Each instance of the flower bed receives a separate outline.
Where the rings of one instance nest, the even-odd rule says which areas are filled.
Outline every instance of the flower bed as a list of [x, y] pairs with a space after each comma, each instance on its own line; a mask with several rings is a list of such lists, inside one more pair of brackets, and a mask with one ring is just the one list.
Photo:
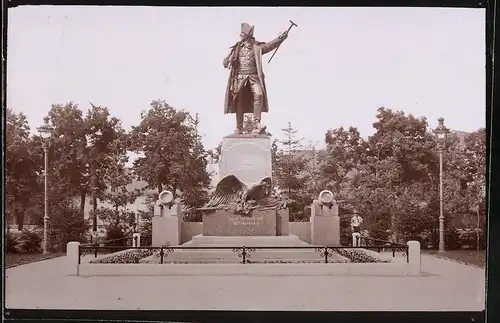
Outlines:
[[107, 263], [112, 264], [116, 263], [125, 264], [140, 263], [138, 262], [142, 259], [150, 256], [154, 253], [152, 249], [135, 249], [131, 250], [127, 250], [114, 255], [100, 259], [95, 260], [91, 260], [90, 263]]
[[[103, 258], [89, 261], [92, 263], [123, 264], [148, 263], [160, 263], [160, 251], [151, 249], [134, 249], [132, 250], [126, 250]], [[336, 253], [346, 258], [352, 263], [387, 263], [391, 261], [378, 257], [376, 253], [361, 249], [346, 249], [335, 249]], [[247, 263], [323, 263], [323, 260], [254, 260], [248, 259]], [[194, 263], [218, 263], [215, 261], [206, 260], [180, 261], [169, 261], [167, 258], [168, 254], [166, 254], [164, 260], [165, 263], [175, 264]], [[328, 263], [343, 263], [348, 262], [344, 259], [329, 259]]]
[[342, 256], [346, 257], [347, 258], [353, 263], [386, 263], [390, 262], [390, 261], [377, 257], [374, 255], [369, 255], [367, 251], [366, 250], [358, 249], [335, 249], [336, 252]]

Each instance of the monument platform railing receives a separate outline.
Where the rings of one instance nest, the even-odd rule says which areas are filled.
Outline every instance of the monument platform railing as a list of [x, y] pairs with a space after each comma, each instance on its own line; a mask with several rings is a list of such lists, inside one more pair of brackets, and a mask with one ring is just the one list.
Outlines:
[[81, 244], [79, 248], [91, 248], [94, 252], [94, 257], [97, 257], [99, 251], [117, 251], [126, 250], [137, 247], [143, 245], [151, 245], [151, 236], [142, 236], [136, 233], [132, 236], [128, 237], [113, 239], [97, 241], [85, 244]]
[[[406, 258], [406, 262], [410, 263], [409, 252], [409, 246], [405, 245], [397, 244], [389, 246], [321, 246], [317, 245], [299, 246], [218, 246], [163, 246], [159, 247], [145, 246], [123, 247], [125, 246], [102, 246], [95, 244], [91, 245], [78, 245], [78, 264], [81, 264], [81, 257], [88, 253], [93, 253], [95, 259], [100, 251], [115, 251], [115, 252], [127, 250], [150, 250], [160, 258], [160, 264], [164, 264], [167, 257], [175, 251], [182, 250], [230, 250], [240, 258], [242, 264], [251, 263], [251, 254], [259, 250], [313, 250], [319, 253], [324, 263], [331, 263], [335, 253], [341, 255], [346, 254], [345, 250], [355, 250], [359, 249], [368, 250], [378, 250], [379, 253], [382, 249], [393, 249], [392, 256], [396, 256], [396, 250], [403, 250]], [[355, 261], [350, 262], [365, 262], [359, 256]], [[373, 262], [384, 262], [382, 261], [370, 261]]]
[[399, 251], [405, 253], [406, 255], [408, 254], [407, 250], [408, 246], [406, 244], [400, 243], [363, 236], [359, 236], [361, 237], [356, 237], [356, 245], [368, 248], [376, 249], [379, 253], [387, 249], [392, 250], [393, 256], [395, 258], [395, 253]]

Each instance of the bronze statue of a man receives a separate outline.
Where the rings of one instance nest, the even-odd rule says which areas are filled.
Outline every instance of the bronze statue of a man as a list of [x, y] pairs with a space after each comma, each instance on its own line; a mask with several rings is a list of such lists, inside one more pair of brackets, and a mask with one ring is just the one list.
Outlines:
[[268, 112], [268, 105], [267, 94], [262, 66], [262, 55], [268, 53], [279, 46], [288, 37], [288, 32], [284, 32], [277, 38], [269, 42], [257, 42], [253, 36], [254, 27], [246, 23], [242, 23], [240, 36], [241, 40], [231, 47], [230, 54], [223, 61], [224, 68], [230, 68], [230, 74], [226, 90], [224, 113], [236, 113], [236, 133], [239, 134], [243, 133], [243, 122], [245, 113], [253, 113], [254, 119], [254, 128], [253, 133], [261, 133], [266, 128], [261, 125], [261, 112]]

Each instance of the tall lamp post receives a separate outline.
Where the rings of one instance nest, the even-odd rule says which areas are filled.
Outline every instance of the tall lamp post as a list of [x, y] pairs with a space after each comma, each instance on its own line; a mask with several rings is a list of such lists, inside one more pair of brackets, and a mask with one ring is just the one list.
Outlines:
[[440, 178], [440, 182], [439, 186], [440, 192], [440, 204], [439, 227], [439, 252], [445, 252], [444, 229], [444, 225], [443, 202], [443, 153], [445, 146], [447, 134], [449, 133], [449, 129], [444, 126], [444, 118], [440, 117], [438, 120], [439, 123], [437, 127], [434, 131], [437, 137], [437, 146], [439, 154], [439, 164], [440, 170], [439, 174]]
[[44, 214], [43, 221], [44, 225], [43, 234], [43, 254], [49, 253], [49, 223], [48, 200], [48, 149], [50, 145], [50, 138], [55, 129], [49, 124], [49, 118], [45, 116], [44, 120], [44, 124], [37, 129], [43, 139], [42, 145], [44, 152]]

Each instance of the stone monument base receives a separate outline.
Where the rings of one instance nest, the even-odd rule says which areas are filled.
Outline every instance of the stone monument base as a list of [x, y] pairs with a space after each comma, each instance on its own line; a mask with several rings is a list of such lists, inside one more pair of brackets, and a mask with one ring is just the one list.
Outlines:
[[289, 224], [288, 209], [282, 209], [278, 210], [253, 210], [247, 215], [239, 215], [229, 211], [219, 210], [212, 212], [207, 212], [203, 214], [203, 236], [286, 236], [289, 232]]

